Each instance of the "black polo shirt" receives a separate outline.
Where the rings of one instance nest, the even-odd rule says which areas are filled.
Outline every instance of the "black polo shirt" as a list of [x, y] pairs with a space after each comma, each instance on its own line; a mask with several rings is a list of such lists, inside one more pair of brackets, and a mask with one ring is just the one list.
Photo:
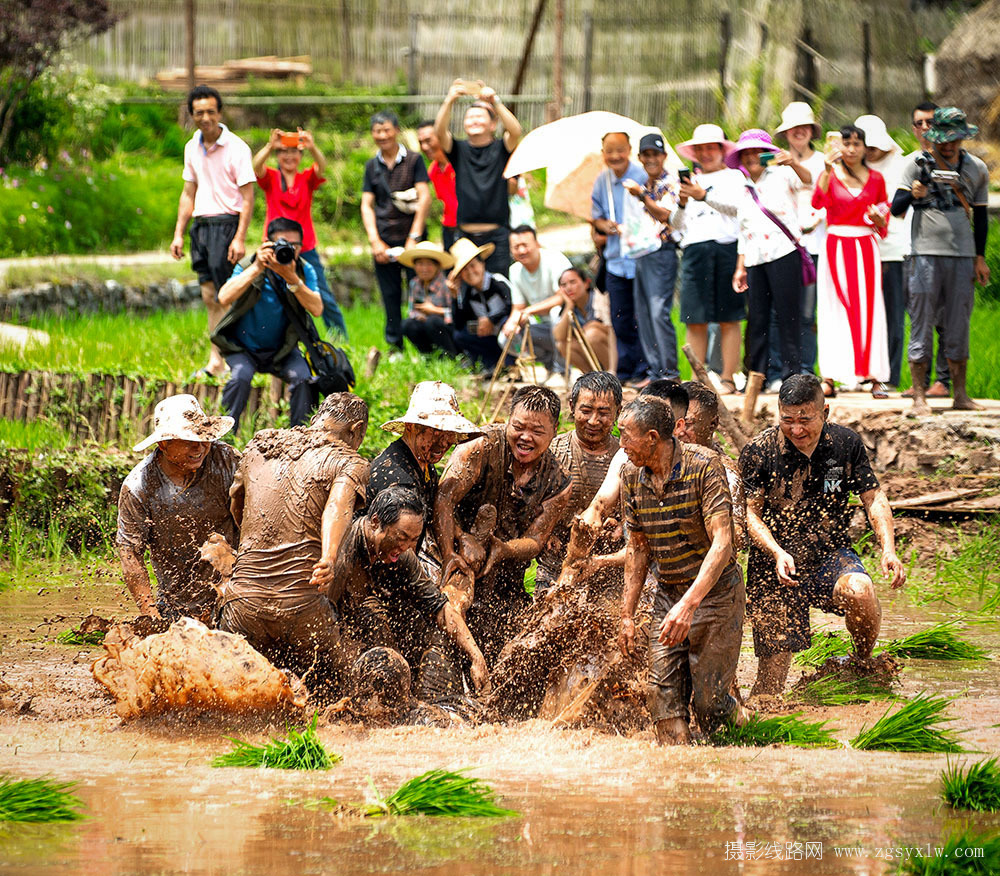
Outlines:
[[419, 549], [431, 521], [438, 487], [439, 475], [435, 467], [431, 465], [425, 474], [405, 441], [400, 437], [378, 455], [371, 464], [368, 494], [372, 499], [382, 490], [390, 486], [397, 485], [411, 490], [421, 497], [425, 506], [425, 527], [417, 547]]
[[417, 182], [429, 183], [429, 178], [421, 153], [408, 151], [400, 144], [396, 162], [390, 170], [379, 153], [369, 159], [364, 168], [363, 191], [374, 194], [374, 210], [379, 236], [389, 245], [400, 245], [404, 243], [412, 223], [413, 216], [397, 209], [392, 200], [391, 193], [413, 188]]
[[470, 223], [495, 224], [508, 227], [510, 219], [508, 192], [508, 181], [503, 175], [510, 153], [501, 137], [484, 146], [470, 146], [467, 141], [454, 139], [452, 149], [446, 156], [454, 168], [455, 175], [457, 202], [457, 221], [459, 225]]
[[[792, 555], [800, 572], [806, 572], [820, 564], [827, 553], [834, 548], [850, 547], [851, 541], [848, 530], [852, 512], [848, 502], [850, 494], [859, 494], [879, 487], [879, 483], [871, 467], [866, 449], [860, 436], [852, 430], [836, 424], [826, 424], [812, 456], [808, 457], [787, 441], [777, 426], [771, 427], [745, 446], [740, 457], [740, 469], [747, 499], [760, 499], [762, 504], [762, 519], [780, 546]], [[752, 544], [750, 551], [750, 563], [766, 561], [773, 565], [772, 559]]]

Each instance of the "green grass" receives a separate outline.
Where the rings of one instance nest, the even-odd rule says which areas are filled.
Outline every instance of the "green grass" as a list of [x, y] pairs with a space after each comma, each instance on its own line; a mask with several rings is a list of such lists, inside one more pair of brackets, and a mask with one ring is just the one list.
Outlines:
[[154, 264], [119, 265], [115, 267], [83, 261], [77, 262], [51, 262], [35, 265], [11, 265], [0, 277], [0, 292], [11, 289], [21, 289], [44, 283], [63, 285], [73, 283], [102, 284], [112, 280], [123, 286], [144, 286], [163, 283], [173, 279], [185, 283], [197, 281], [188, 260], [158, 262]]
[[979, 660], [988, 659], [987, 653], [981, 648], [958, 637], [954, 632], [959, 621], [946, 621], [903, 638], [890, 641], [877, 650], [902, 658], [954, 661], [961, 660]]
[[910, 588], [918, 605], [938, 602], [954, 605], [976, 599], [984, 600], [977, 611], [983, 614], [994, 614], [1000, 607], [1000, 514], [980, 519], [980, 525], [975, 533], [967, 533], [957, 526], [939, 530], [941, 540], [949, 546], [949, 553], [940, 552], [935, 556], [933, 573], [914, 576], [913, 584]]
[[794, 659], [797, 664], [812, 667], [818, 667], [824, 664], [831, 657], [847, 656], [853, 653], [853, 645], [849, 637], [844, 633], [835, 631], [824, 633], [813, 633], [810, 647], [796, 654]]
[[74, 629], [70, 629], [61, 633], [56, 637], [56, 641], [60, 644], [79, 646], [96, 647], [102, 645], [106, 634], [104, 631], [94, 630], [84, 633]]
[[57, 782], [47, 777], [32, 779], [17, 779], [7, 774], [0, 774], [0, 822], [52, 822], [80, 820], [82, 816], [83, 803], [73, 792], [76, 782]]
[[951, 753], [964, 751], [956, 732], [941, 725], [954, 719], [943, 713], [952, 700], [945, 697], [929, 696], [921, 692], [890, 716], [891, 706], [881, 718], [869, 728], [864, 727], [849, 745], [858, 750], [874, 750], [904, 752], [928, 752]]
[[791, 715], [766, 718], [754, 713], [742, 727], [729, 723], [724, 725], [711, 736], [713, 745], [752, 747], [762, 747], [774, 744], [783, 744], [801, 747], [813, 747], [834, 748], [840, 745], [832, 735], [833, 730], [827, 728], [827, 722], [807, 722], [800, 719], [801, 712]]
[[[908, 856], [901, 860], [896, 872], [908, 876], [952, 876], [956, 874], [975, 874], [979, 876], [997, 876], [1000, 872], [1000, 832], [993, 830], [978, 832], [966, 825], [952, 833], [938, 846], [932, 847], [935, 854], [922, 856]], [[898, 843], [905, 847], [907, 843]]]
[[868, 702], [878, 699], [895, 699], [895, 695], [890, 688], [869, 677], [851, 678], [840, 678], [835, 675], [826, 675], [811, 682], [799, 689], [792, 691], [790, 695], [811, 705], [826, 706], [838, 706]]
[[962, 765], [949, 763], [941, 775], [942, 788], [941, 793], [942, 799], [953, 808], [987, 812], [1000, 812], [1000, 769], [997, 756], [962, 769]]
[[211, 765], [218, 768], [227, 767], [242, 767], [299, 770], [328, 770], [342, 759], [339, 754], [327, 752], [315, 732], [317, 716], [315, 712], [311, 722], [304, 730], [289, 729], [286, 738], [273, 738], [266, 745], [258, 746], [230, 736], [232, 751], [214, 758]]
[[71, 442], [71, 436], [56, 424], [46, 421], [34, 421], [29, 423], [4, 419], [0, 419], [0, 447], [22, 448], [31, 451], [65, 449]]
[[516, 811], [504, 808], [498, 804], [495, 793], [490, 786], [481, 780], [455, 772], [435, 769], [408, 780], [388, 797], [383, 798], [372, 788], [376, 798], [375, 802], [365, 807], [365, 815], [370, 817], [423, 815], [430, 816], [469, 817], [502, 817], [519, 815]]

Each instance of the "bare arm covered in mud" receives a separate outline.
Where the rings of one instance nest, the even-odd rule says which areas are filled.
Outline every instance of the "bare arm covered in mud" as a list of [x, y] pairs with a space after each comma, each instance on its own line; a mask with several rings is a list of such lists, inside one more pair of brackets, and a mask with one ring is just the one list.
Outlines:
[[481, 475], [485, 442], [484, 438], [477, 438], [455, 448], [447, 467], [440, 481], [434, 507], [433, 527], [437, 543], [441, 552], [442, 564], [442, 581], [447, 577], [446, 572], [450, 564], [467, 573], [474, 575], [466, 559], [455, 548], [456, 537], [461, 537], [461, 530], [455, 519], [455, 507], [465, 497]]
[[321, 592], [326, 592], [334, 580], [334, 569], [338, 553], [344, 537], [351, 524], [358, 494], [356, 484], [348, 478], [340, 478], [334, 482], [324, 508], [321, 525], [321, 557], [314, 567], [310, 581], [311, 585]]
[[503, 541], [493, 536], [489, 556], [480, 575], [485, 576], [501, 561], [510, 560], [517, 562], [527, 562], [538, 555], [550, 537], [558, 521], [564, 517], [571, 498], [573, 483], [569, 483], [562, 491], [542, 503], [542, 512], [525, 533], [519, 538]]
[[900, 589], [906, 582], [906, 572], [895, 550], [894, 535], [891, 506], [885, 493], [880, 489], [873, 489], [858, 494], [861, 500], [880, 545], [882, 554], [881, 567], [884, 574], [889, 580], [892, 589]]
[[142, 615], [148, 615], [155, 618], [160, 617], [152, 592], [148, 570], [144, 560], [143, 553], [130, 546], [119, 545], [118, 549], [122, 564], [124, 582]]
[[460, 613], [448, 603], [442, 607], [436, 618], [439, 627], [447, 633], [469, 657], [472, 663], [471, 670], [471, 676], [476, 690], [482, 694], [489, 694], [491, 687], [489, 673], [485, 659], [465, 621]]
[[623, 449], [619, 449], [613, 457], [601, 486], [588, 507], [580, 516], [582, 523], [590, 528], [599, 529], [604, 521], [618, 505], [620, 500], [622, 480], [622, 472], [627, 461], [627, 457]]
[[629, 656], [635, 648], [635, 627], [634, 616], [649, 566], [650, 552], [647, 536], [641, 531], [630, 531], [626, 548], [625, 571], [621, 625], [619, 636], [619, 645], [623, 654]]
[[747, 519], [747, 527], [752, 541], [762, 550], [774, 557], [777, 576], [779, 581], [786, 586], [797, 586], [798, 582], [794, 558], [779, 545], [762, 518], [763, 502], [763, 497], [759, 495], [753, 496], [748, 495], [746, 499]]

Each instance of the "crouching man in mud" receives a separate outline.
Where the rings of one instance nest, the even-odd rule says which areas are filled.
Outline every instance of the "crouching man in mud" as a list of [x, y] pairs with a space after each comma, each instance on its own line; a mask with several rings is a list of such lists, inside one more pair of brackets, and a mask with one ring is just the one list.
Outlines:
[[856, 658], [869, 659], [880, 629], [881, 610], [872, 581], [856, 553], [851, 548], [849, 494], [858, 494], [882, 548], [882, 568], [894, 590], [905, 583], [905, 571], [895, 552], [891, 508], [873, 472], [862, 439], [851, 429], [827, 422], [828, 410], [819, 380], [811, 374], [792, 375], [783, 384], [778, 396], [779, 424], [758, 435], [741, 453], [740, 468], [747, 498], [748, 527], [752, 541], [748, 561], [748, 607], [759, 670], [750, 695], [782, 693], [793, 653], [811, 646], [809, 607], [846, 617], [846, 626], [854, 642]]
[[378, 693], [384, 707], [395, 708], [407, 705], [411, 688], [411, 672], [417, 672], [417, 683], [412, 687], [417, 698], [431, 703], [462, 691], [461, 679], [451, 662], [449, 637], [471, 660], [471, 677], [478, 692], [489, 692], [489, 675], [484, 658], [460, 613], [456, 611], [419, 563], [413, 550], [424, 527], [424, 507], [419, 495], [408, 489], [393, 485], [376, 494], [366, 514], [350, 525], [336, 564], [330, 597], [343, 621], [344, 650], [351, 658], [360, 653], [353, 662], [356, 690], [361, 700]]
[[233, 516], [241, 527], [240, 546], [221, 610], [220, 629], [243, 634], [253, 647], [279, 667], [302, 675], [314, 666], [320, 682], [327, 686], [343, 680], [338, 619], [327, 595], [335, 576], [335, 563], [356, 512], [365, 507], [369, 465], [357, 452], [367, 429], [368, 411], [365, 401], [350, 393], [328, 394], [306, 427], [260, 431], [246, 447], [231, 491]]
[[[484, 435], [456, 448], [441, 479], [434, 514], [434, 529], [443, 564], [442, 588], [459, 608], [468, 607], [468, 624], [491, 667], [505, 644], [517, 633], [522, 615], [532, 602], [523, 585], [525, 570], [549, 539], [557, 521], [562, 518], [571, 496], [572, 482], [549, 448], [557, 430], [560, 407], [558, 396], [548, 388], [527, 385], [513, 392], [509, 422], [484, 427]], [[481, 532], [484, 505], [496, 510], [493, 534]], [[455, 587], [452, 580], [462, 580], [466, 583]]]
[[622, 476], [622, 489], [628, 534], [620, 643], [623, 653], [629, 655], [635, 646], [635, 613], [651, 558], [655, 563], [656, 589], [650, 637], [649, 707], [660, 745], [690, 743], [689, 700], [703, 734], [711, 733], [722, 721], [745, 721], [745, 714], [730, 692], [737, 668], [745, 606], [743, 578], [735, 561], [730, 497], [722, 464], [716, 453], [694, 445], [683, 445], [673, 435], [675, 423], [671, 408], [658, 399], [639, 397], [624, 408], [619, 424], [622, 445], [629, 459]]
[[[139, 452], [156, 444], [156, 448], [128, 474], [119, 495], [117, 542], [125, 583], [142, 614], [170, 621], [187, 616], [209, 621], [216, 599], [213, 568], [201, 559], [200, 547], [214, 533], [218, 533], [234, 548], [237, 542], [236, 525], [229, 509], [229, 492], [241, 455], [219, 439], [233, 428], [233, 418], [206, 416], [195, 396], [183, 394], [163, 399], [154, 410], [154, 433], [133, 448]], [[155, 602], [143, 553], [148, 548], [158, 585]]]

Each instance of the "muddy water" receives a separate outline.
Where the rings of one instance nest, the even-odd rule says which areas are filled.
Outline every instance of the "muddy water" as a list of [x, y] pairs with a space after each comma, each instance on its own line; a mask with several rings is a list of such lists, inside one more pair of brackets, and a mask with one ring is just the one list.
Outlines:
[[[553, 730], [544, 722], [447, 730], [413, 727], [375, 730], [335, 725], [320, 727], [321, 738], [345, 760], [326, 774], [211, 769], [209, 758], [228, 749], [225, 722], [122, 724], [89, 676], [88, 662], [99, 652], [52, 644], [52, 637], [93, 608], [124, 614], [118, 588], [96, 586], [39, 593], [16, 591], [0, 595], [0, 670], [9, 685], [33, 692], [32, 714], [0, 713], [0, 771], [77, 780], [91, 818], [66, 826], [13, 826], [0, 831], [0, 873], [202, 874], [423, 873], [430, 874], [587, 873], [882, 873], [886, 863], [878, 849], [934, 845], [951, 825], [936, 796], [944, 756], [790, 749], [657, 749], [648, 733], [625, 740], [585, 730]], [[495, 821], [408, 819], [362, 822], [295, 804], [325, 796], [361, 802], [370, 777], [382, 793], [430, 767], [472, 767], [522, 816]], [[941, 664], [908, 660], [903, 680], [905, 694], [924, 689], [961, 697], [950, 709], [971, 748], [995, 754], [1000, 746], [1000, 671], [1000, 660], [982, 664]], [[883, 638], [904, 635], [943, 617], [898, 598], [886, 597]], [[843, 740], [880, 715], [885, 705], [808, 710], [809, 717], [829, 720]], [[1000, 655], [997, 627], [978, 626], [970, 637]], [[746, 650], [739, 679], [746, 688], [754, 667]], [[1000, 829], [1000, 816], [975, 816], [972, 823]], [[65, 616], [50, 627], [40, 621]]]

